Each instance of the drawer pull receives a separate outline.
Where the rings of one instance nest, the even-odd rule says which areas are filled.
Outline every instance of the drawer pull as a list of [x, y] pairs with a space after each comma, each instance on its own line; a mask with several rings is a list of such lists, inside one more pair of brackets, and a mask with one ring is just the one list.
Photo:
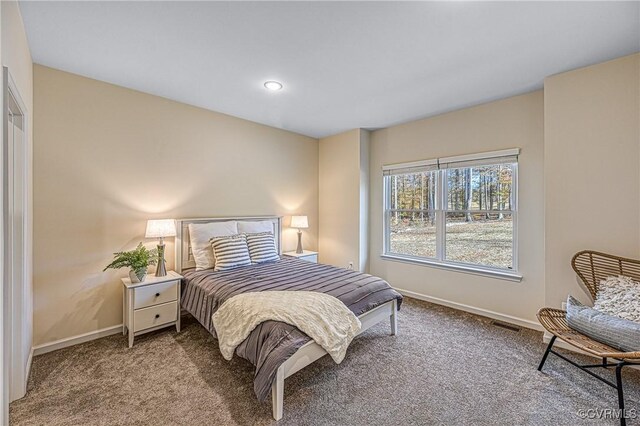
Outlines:
[[[135, 289], [134, 309], [140, 309], [153, 306], [162, 303], [167, 303], [178, 299], [178, 287], [179, 285], [177, 281], [173, 281], [165, 283], [161, 283]], [[153, 319], [153, 314], [148, 314], [148, 319]]]
[[[178, 300], [167, 302], [168, 303], [157, 304], [147, 308], [135, 309], [133, 312], [134, 321], [132, 327], [134, 332], [136, 332], [161, 326], [162, 325], [169, 325], [177, 322], [179, 309]], [[147, 298], [153, 300], [153, 296], [156, 292], [147, 293]], [[161, 301], [161, 298], [156, 300]], [[163, 295], [165, 294], [161, 291]]]

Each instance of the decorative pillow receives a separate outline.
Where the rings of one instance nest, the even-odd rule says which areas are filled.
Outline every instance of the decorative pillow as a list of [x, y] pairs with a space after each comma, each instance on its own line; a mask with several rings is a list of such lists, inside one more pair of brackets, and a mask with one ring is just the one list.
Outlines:
[[614, 277], [612, 276], [605, 279], [600, 282], [594, 305], [594, 309], [632, 321], [640, 322], [640, 284], [628, 277], [622, 276]]
[[215, 261], [211, 245], [210, 240], [215, 237], [229, 236], [238, 234], [237, 221], [229, 221], [225, 222], [218, 222], [198, 224], [188, 224], [191, 249], [196, 265], [196, 271], [214, 268]]
[[249, 252], [247, 244], [247, 240], [244, 234], [239, 235], [213, 238], [211, 240], [211, 244], [215, 259], [215, 264], [214, 271], [223, 271], [243, 266], [247, 266], [251, 264]]
[[640, 351], [640, 324], [621, 318], [607, 314], [583, 305], [570, 295], [567, 301], [567, 312], [566, 317], [569, 327], [595, 340], [620, 350], [627, 352]]
[[247, 234], [246, 235], [247, 242], [250, 255], [251, 261], [254, 264], [276, 261], [280, 259], [276, 249], [274, 236], [272, 232], [261, 232], [263, 233]]
[[243, 234], [251, 234], [268, 232], [274, 233], [274, 226], [273, 222], [269, 221], [238, 221], [238, 233]]

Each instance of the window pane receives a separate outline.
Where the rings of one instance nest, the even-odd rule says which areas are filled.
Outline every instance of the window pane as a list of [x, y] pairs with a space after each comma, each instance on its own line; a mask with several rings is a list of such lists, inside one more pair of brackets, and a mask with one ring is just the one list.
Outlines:
[[487, 166], [452, 169], [447, 169], [446, 176], [448, 187], [448, 195], [447, 206], [448, 210], [513, 210], [511, 193], [513, 170], [514, 164], [500, 164]]
[[445, 248], [447, 260], [501, 268], [511, 269], [513, 265], [512, 253], [513, 241], [513, 225], [511, 213], [497, 214], [490, 214], [479, 212], [471, 213], [446, 213], [446, 241]]
[[390, 232], [389, 236], [390, 248], [391, 253], [434, 258], [436, 257], [436, 239], [435, 212], [398, 212], [390, 211]]
[[390, 203], [391, 209], [414, 210], [422, 210], [435, 209], [435, 204], [436, 194], [435, 190], [437, 171], [416, 173], [391, 176], [391, 198]]

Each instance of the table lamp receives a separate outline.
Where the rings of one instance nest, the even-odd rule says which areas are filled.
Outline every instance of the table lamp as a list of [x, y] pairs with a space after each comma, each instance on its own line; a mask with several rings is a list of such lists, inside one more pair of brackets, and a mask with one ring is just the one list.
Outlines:
[[308, 220], [307, 216], [292, 216], [291, 221], [290, 228], [298, 228], [298, 242], [297, 246], [296, 253], [300, 254], [303, 253], [302, 242], [302, 233], [301, 229], [305, 229], [309, 227], [308, 224]]
[[164, 256], [164, 252], [165, 246], [164, 241], [164, 237], [172, 237], [176, 235], [175, 223], [175, 219], [162, 219], [158, 220], [148, 220], [146, 229], [145, 238], [159, 238], [159, 242], [157, 247], [158, 251], [158, 261], [155, 276], [160, 277], [166, 276], [167, 274]]

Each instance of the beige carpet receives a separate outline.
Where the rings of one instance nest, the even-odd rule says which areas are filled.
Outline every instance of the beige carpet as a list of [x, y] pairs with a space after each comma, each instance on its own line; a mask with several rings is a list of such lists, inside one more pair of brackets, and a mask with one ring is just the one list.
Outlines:
[[[584, 420], [576, 414], [584, 408], [617, 408], [616, 391], [551, 356], [542, 374], [535, 369], [545, 348], [540, 333], [526, 329], [516, 332], [497, 327], [485, 318], [406, 298], [400, 316], [398, 337], [389, 336], [388, 324], [381, 324], [355, 339], [344, 362], [337, 366], [327, 356], [286, 380], [284, 418], [279, 425], [542, 425], [619, 424], [613, 420]], [[252, 366], [236, 357], [230, 363], [223, 359], [213, 338], [195, 321], [187, 317], [180, 335], [169, 329], [149, 334], [138, 339], [133, 349], [127, 349], [125, 336], [117, 335], [40, 356], [34, 359], [27, 397], [10, 404], [11, 425], [255, 425], [272, 424], [270, 403], [257, 403], [252, 388]], [[625, 373], [628, 408], [640, 411], [640, 372], [628, 369]], [[628, 423], [640, 424], [640, 419]]]

